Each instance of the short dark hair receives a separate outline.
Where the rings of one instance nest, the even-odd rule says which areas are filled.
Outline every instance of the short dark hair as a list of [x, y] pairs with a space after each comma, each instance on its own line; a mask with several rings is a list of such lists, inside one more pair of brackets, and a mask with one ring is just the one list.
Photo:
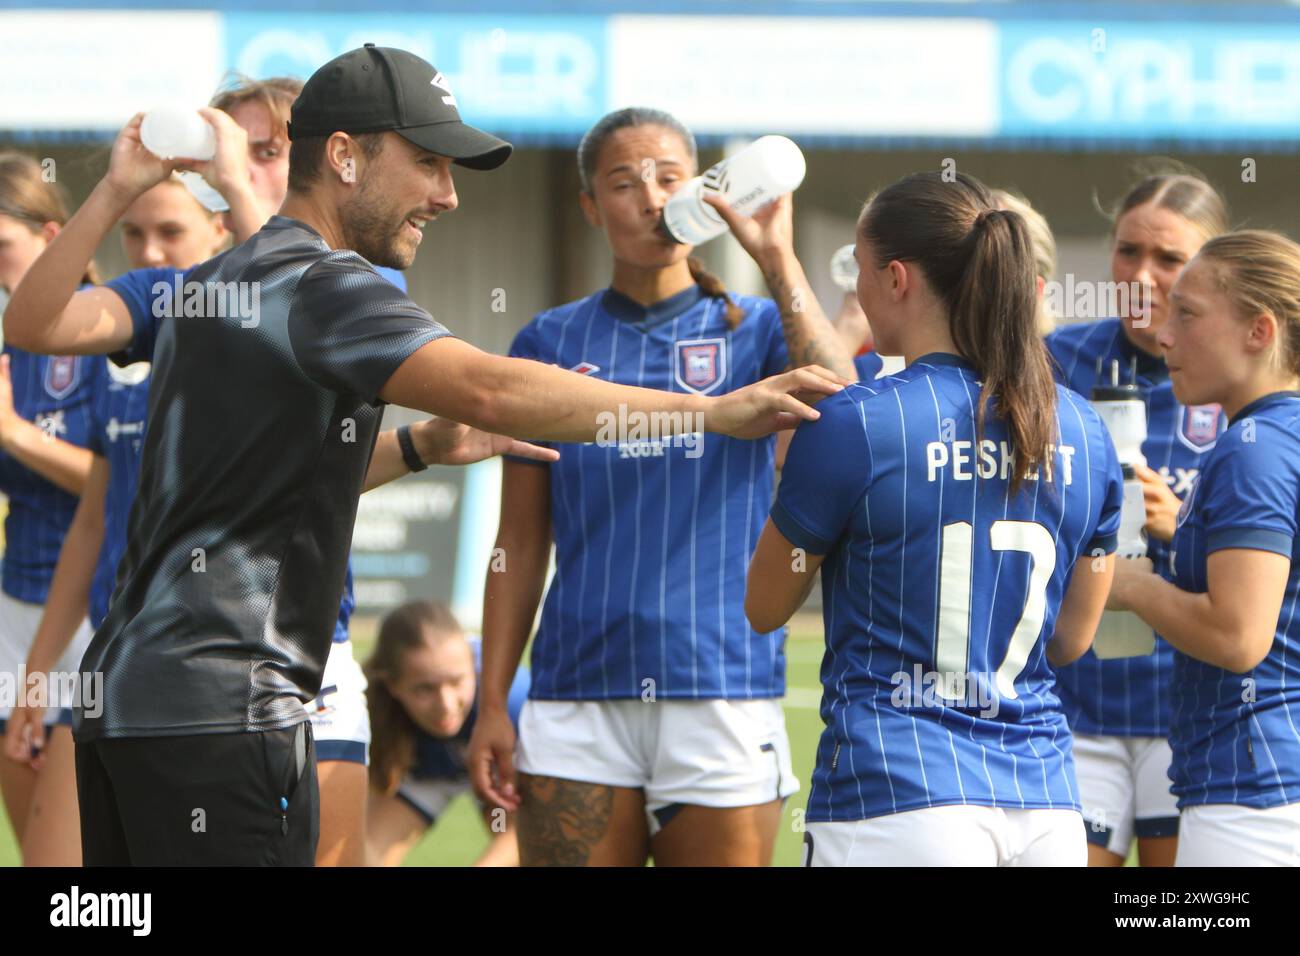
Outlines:
[[[293, 139], [289, 153], [288, 187], [293, 192], [307, 191], [319, 180], [321, 167], [324, 161], [328, 136], [308, 136]], [[350, 134], [359, 145], [364, 156], [371, 160], [383, 150], [383, 132], [368, 133]]]

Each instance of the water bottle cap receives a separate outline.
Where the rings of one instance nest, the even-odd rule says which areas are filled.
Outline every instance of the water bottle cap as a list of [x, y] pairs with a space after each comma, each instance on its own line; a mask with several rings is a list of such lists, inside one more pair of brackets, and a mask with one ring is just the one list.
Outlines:
[[1142, 390], [1137, 384], [1127, 384], [1113, 385], [1108, 384], [1095, 386], [1092, 392], [1092, 401], [1122, 402], [1129, 401], [1142, 401]]

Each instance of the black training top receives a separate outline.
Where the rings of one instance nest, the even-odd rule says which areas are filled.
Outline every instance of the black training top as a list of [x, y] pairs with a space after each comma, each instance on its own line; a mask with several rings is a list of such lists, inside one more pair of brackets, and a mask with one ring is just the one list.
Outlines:
[[276, 215], [251, 239], [185, 273], [179, 299], [172, 283], [155, 284], [151, 309], [132, 308], [135, 336], [130, 350], [113, 358], [121, 364], [153, 357], [153, 374], [139, 491], [130, 515], [129, 540], [109, 612], [83, 659], [82, 673], [103, 672], [102, 714], [85, 693], [76, 714], [76, 739], [263, 731], [289, 727], [307, 718], [304, 706], [320, 689], [344, 581], [357, 504], [382, 417], [378, 393], [405, 358], [448, 331], [352, 251], [332, 251], [318, 233], [298, 221]]

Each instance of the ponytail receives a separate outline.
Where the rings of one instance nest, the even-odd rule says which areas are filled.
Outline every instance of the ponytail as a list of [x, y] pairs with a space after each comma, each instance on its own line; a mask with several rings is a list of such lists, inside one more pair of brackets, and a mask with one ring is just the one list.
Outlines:
[[[977, 215], [971, 231], [970, 254], [950, 308], [950, 333], [959, 352], [977, 367], [985, 392], [996, 400], [996, 412], [1006, 423], [1013, 452], [1012, 494], [1026, 475], [1043, 464], [1055, 432], [1055, 385], [1037, 325], [1037, 298], [1032, 245], [1025, 222], [1018, 213], [993, 208]], [[977, 413], [977, 441], [982, 440], [988, 403], [982, 400]]]
[[729, 328], [734, 330], [744, 318], [745, 312], [733, 299], [720, 278], [707, 270], [699, 258], [691, 257], [687, 260], [692, 278], [706, 295], [712, 298], [724, 300], [726, 304], [724, 316]]
[[1019, 213], [999, 208], [985, 185], [962, 172], [948, 182], [937, 171], [910, 175], [869, 199], [860, 218], [859, 231], [872, 247], [879, 268], [894, 260], [915, 262], [948, 313], [951, 337], [959, 354], [974, 366], [983, 386], [976, 420], [978, 440], [982, 440], [988, 404], [1006, 424], [1013, 452], [1012, 494], [1018, 491], [1026, 475], [1045, 463], [1055, 435], [1056, 389], [1038, 328], [1034, 252], [1027, 227]]

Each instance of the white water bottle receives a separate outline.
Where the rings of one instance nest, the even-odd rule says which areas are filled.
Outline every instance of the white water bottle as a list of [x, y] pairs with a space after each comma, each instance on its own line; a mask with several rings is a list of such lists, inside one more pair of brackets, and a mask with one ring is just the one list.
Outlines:
[[727, 226], [716, 210], [702, 200], [705, 192], [719, 193], [738, 214], [750, 215], [780, 196], [797, 188], [802, 182], [806, 172], [806, 164], [802, 152], [794, 142], [783, 136], [768, 135], [760, 138], [734, 155], [716, 164], [678, 190], [666, 203], [661, 224], [664, 232], [678, 243], [698, 245], [726, 232]]
[[197, 110], [168, 105], [150, 110], [143, 118], [140, 128], [140, 134], [143, 145], [158, 157], [164, 159], [188, 159], [206, 161], [212, 159], [215, 154], [216, 144], [215, 131]]
[[[1143, 557], [1147, 554], [1148, 543], [1145, 531], [1146, 515], [1143, 487], [1134, 470], [1136, 465], [1146, 463], [1140, 447], [1147, 437], [1146, 405], [1136, 381], [1135, 366], [1131, 371], [1130, 384], [1120, 384], [1118, 361], [1111, 362], [1109, 383], [1100, 382], [1092, 391], [1092, 404], [1111, 435], [1124, 476], [1124, 492], [1116, 556], [1127, 558]], [[1155, 650], [1155, 636], [1152, 628], [1133, 613], [1124, 611], [1104, 611], [1092, 647], [1099, 660], [1150, 655]]]
[[855, 244], [852, 243], [841, 247], [833, 254], [830, 264], [830, 269], [833, 281], [837, 287], [846, 292], [852, 292], [856, 291], [859, 270], [855, 257]]

